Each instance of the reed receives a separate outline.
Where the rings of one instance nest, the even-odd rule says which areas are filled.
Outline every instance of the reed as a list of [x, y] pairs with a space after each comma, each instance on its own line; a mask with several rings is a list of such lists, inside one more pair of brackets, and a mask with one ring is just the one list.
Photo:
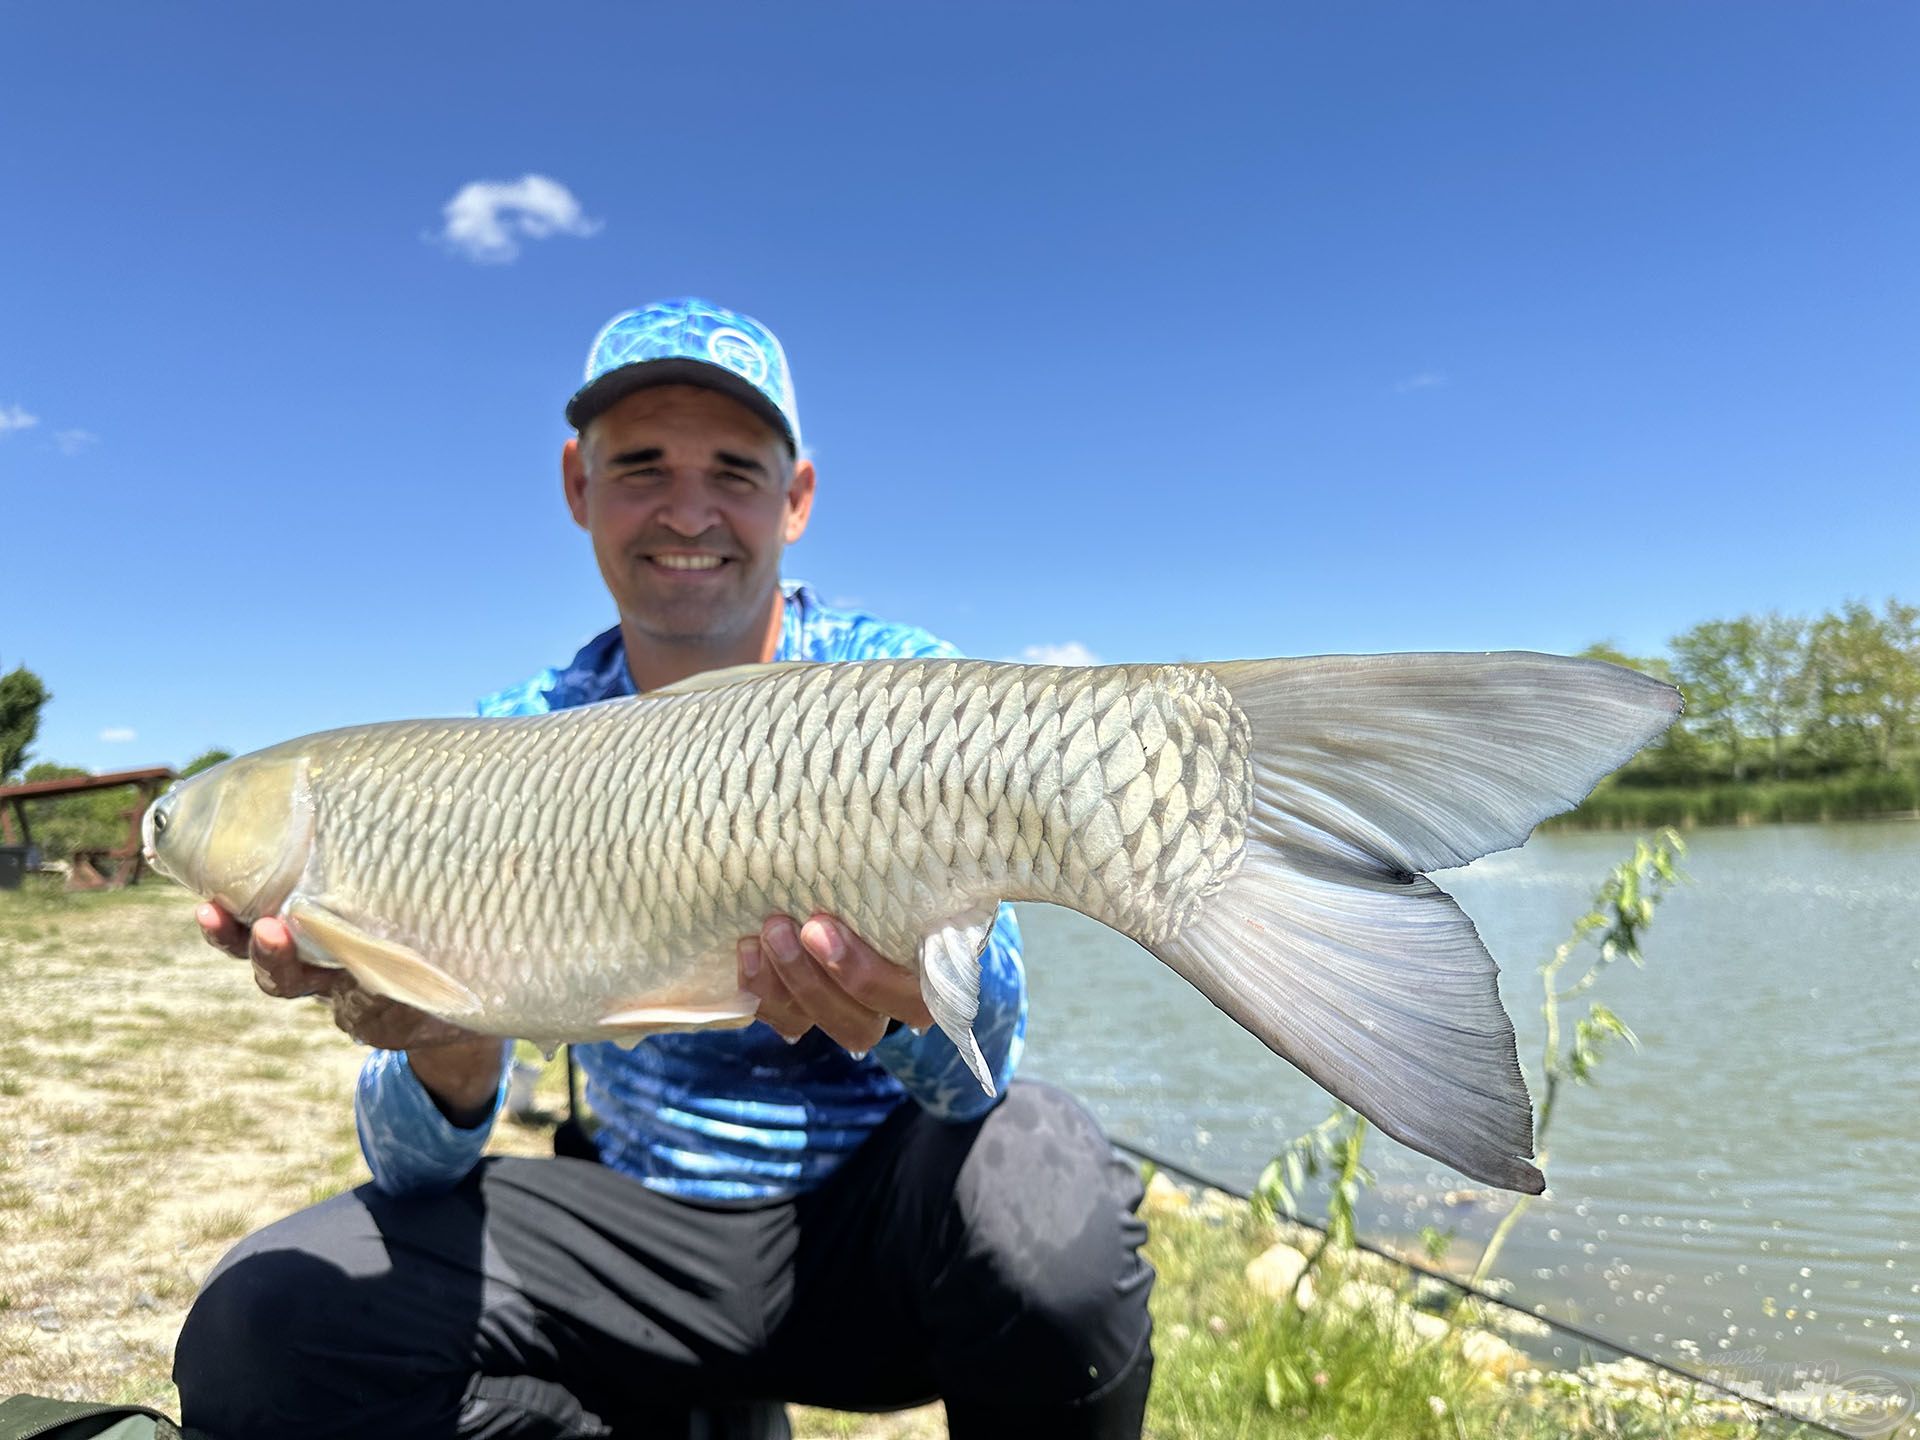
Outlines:
[[1905, 770], [1857, 772], [1809, 779], [1668, 786], [1605, 784], [1573, 811], [1547, 822], [1543, 828], [1557, 830], [1640, 830], [1664, 826], [1691, 828], [1713, 825], [1812, 822], [1914, 815], [1920, 812], [1920, 765]]

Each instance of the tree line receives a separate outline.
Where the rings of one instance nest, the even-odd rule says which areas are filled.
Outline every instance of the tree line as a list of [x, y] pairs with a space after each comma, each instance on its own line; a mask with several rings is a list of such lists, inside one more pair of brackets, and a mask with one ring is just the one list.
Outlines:
[[1889, 598], [1878, 610], [1855, 600], [1820, 616], [1769, 614], [1703, 621], [1671, 638], [1666, 656], [1629, 656], [1604, 643], [1582, 653], [1652, 673], [1679, 686], [1686, 700], [1683, 720], [1620, 773], [1619, 785], [1676, 785], [1822, 778], [1860, 772], [1894, 773], [1910, 767], [1920, 735], [1920, 607]]

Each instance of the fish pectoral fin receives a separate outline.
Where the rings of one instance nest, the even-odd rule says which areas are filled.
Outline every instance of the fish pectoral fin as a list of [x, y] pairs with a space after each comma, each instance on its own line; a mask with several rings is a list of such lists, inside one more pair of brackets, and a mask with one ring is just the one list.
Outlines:
[[303, 952], [311, 950], [336, 967], [348, 970], [365, 989], [445, 1018], [475, 1015], [483, 1008], [480, 999], [470, 989], [408, 946], [377, 937], [314, 901], [298, 897], [289, 904], [283, 916]]
[[756, 1017], [759, 998], [743, 990], [726, 1000], [707, 1004], [621, 1004], [598, 1019], [597, 1024], [606, 1029], [635, 1032], [635, 1039], [660, 1031], [745, 1027]]
[[998, 905], [957, 916], [922, 941], [919, 954], [922, 995], [939, 1028], [946, 1034], [988, 1096], [996, 1094], [995, 1082], [971, 1027], [978, 1013], [981, 972], [980, 957], [988, 944]]

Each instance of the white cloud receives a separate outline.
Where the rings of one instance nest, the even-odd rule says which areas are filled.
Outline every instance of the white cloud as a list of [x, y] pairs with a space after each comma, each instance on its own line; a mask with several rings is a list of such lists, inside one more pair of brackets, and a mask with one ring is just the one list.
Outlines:
[[0, 437], [12, 431], [29, 429], [38, 424], [38, 417], [26, 411], [17, 405], [0, 405]]
[[1039, 664], [1078, 666], [1099, 664], [1099, 657], [1085, 645], [1077, 641], [1068, 641], [1061, 643], [1036, 644], [1025, 647], [1019, 658], [1025, 662]]
[[530, 174], [515, 181], [478, 181], [467, 183], [443, 209], [445, 223], [439, 239], [454, 252], [477, 263], [509, 263], [519, 255], [521, 239], [543, 239], [558, 234], [588, 237], [600, 229], [600, 222], [589, 219], [568, 187], [548, 177]]
[[98, 737], [101, 742], [115, 744], [133, 742], [137, 737], [136, 731], [129, 727], [118, 726], [105, 728], [100, 732]]
[[1447, 377], [1444, 373], [1435, 371], [1423, 371], [1400, 380], [1393, 387], [1396, 393], [1405, 393], [1423, 389], [1440, 387], [1447, 383]]
[[69, 429], [55, 432], [52, 438], [55, 446], [63, 456], [72, 456], [78, 454], [98, 443], [99, 436], [83, 429]]

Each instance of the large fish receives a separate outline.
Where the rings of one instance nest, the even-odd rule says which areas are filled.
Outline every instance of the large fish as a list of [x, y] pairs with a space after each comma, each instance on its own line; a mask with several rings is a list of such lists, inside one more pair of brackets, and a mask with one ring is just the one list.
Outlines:
[[989, 1091], [993, 1084], [973, 1036], [981, 952], [1000, 900], [1057, 902], [1136, 939], [1261, 1040], [1398, 1139], [1485, 1182], [1537, 1193], [1530, 1104], [1490, 959], [1467, 916], [1422, 873], [1523, 843], [1536, 821], [1570, 807], [1675, 717], [1680, 699], [1672, 687], [1600, 662], [1502, 652], [1074, 668], [935, 659], [756, 666], [708, 673], [648, 695], [532, 717], [403, 721], [330, 731], [236, 758], [176, 785], [146, 815], [145, 843], [158, 869], [248, 922], [281, 914], [310, 962], [347, 968], [363, 986], [480, 1032], [552, 1043], [751, 1023], [757, 1000], [736, 987], [736, 944], [771, 915], [836, 914], [883, 953], [917, 969], [928, 1008]]

